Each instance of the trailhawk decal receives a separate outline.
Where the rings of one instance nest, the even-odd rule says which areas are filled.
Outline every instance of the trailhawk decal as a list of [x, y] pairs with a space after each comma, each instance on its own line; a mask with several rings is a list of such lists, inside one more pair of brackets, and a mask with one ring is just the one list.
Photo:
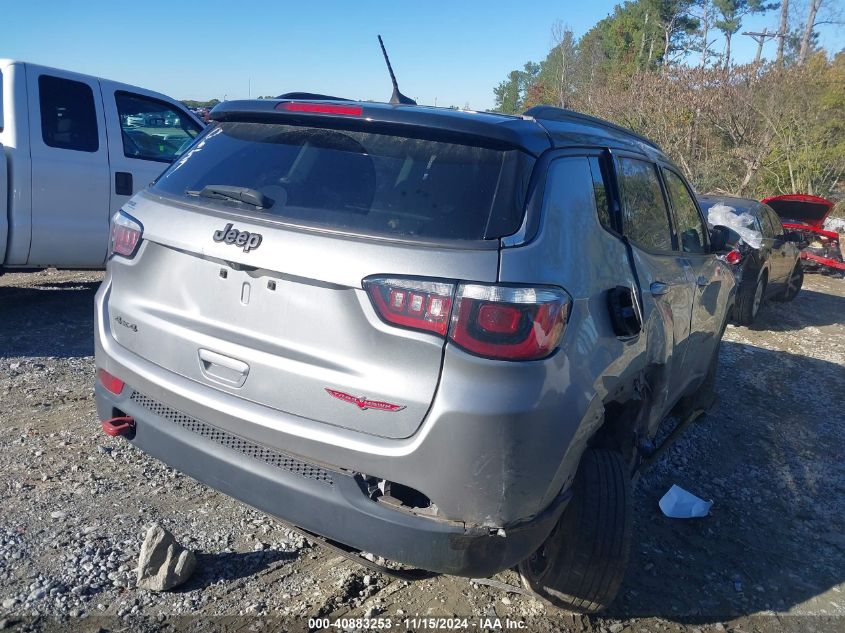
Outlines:
[[405, 408], [405, 406], [397, 405], [392, 403], [361, 398], [339, 391], [326, 388], [327, 393], [333, 397], [348, 403], [354, 404], [361, 410], [373, 409], [378, 410], [393, 412], [399, 411]]

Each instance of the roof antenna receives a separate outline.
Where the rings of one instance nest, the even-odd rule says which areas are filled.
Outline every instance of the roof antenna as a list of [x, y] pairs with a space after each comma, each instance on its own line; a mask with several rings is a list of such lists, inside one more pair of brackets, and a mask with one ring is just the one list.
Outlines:
[[415, 101], [404, 95], [399, 90], [397, 81], [390, 62], [382, 39], [380, 35], [378, 35], [379, 42], [391, 79], [393, 87], [393, 93], [389, 102], [391, 104], [418, 105]]

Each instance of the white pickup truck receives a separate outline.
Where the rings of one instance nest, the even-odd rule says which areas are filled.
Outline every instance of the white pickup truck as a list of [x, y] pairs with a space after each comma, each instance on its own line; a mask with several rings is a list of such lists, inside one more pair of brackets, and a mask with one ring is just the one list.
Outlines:
[[136, 192], [154, 180], [202, 130], [204, 124], [179, 102], [159, 93], [103, 79], [17, 61], [0, 59], [0, 271], [39, 269], [51, 266], [62, 268], [104, 268], [106, 258], [110, 217]]

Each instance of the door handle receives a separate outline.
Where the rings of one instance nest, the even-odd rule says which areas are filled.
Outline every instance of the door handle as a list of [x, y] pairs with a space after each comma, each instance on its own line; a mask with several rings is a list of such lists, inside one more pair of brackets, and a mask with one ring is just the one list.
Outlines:
[[650, 284], [650, 291], [653, 296], [660, 296], [664, 295], [668, 293], [671, 285], [661, 282], [657, 281]]
[[249, 373], [249, 365], [236, 359], [205, 349], [199, 349], [198, 354], [200, 362], [200, 367], [204, 375], [211, 380], [233, 387], [239, 388], [243, 386]]

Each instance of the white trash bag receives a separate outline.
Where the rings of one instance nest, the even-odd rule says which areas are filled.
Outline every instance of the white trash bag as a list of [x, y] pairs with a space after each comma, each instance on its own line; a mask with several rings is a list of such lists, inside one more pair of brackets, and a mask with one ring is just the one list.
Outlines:
[[741, 213], [737, 213], [735, 208], [727, 206], [721, 203], [717, 203], [709, 208], [708, 213], [708, 223], [711, 228], [717, 226], [724, 226], [730, 229], [739, 235], [741, 239], [753, 249], [760, 249], [762, 245], [762, 234], [754, 228], [754, 217], [749, 213], [745, 212]]
[[713, 504], [713, 501], [706, 501], [698, 497], [678, 486], [674, 484], [659, 501], [659, 506], [664, 515], [671, 518], [698, 518], [707, 516]]

